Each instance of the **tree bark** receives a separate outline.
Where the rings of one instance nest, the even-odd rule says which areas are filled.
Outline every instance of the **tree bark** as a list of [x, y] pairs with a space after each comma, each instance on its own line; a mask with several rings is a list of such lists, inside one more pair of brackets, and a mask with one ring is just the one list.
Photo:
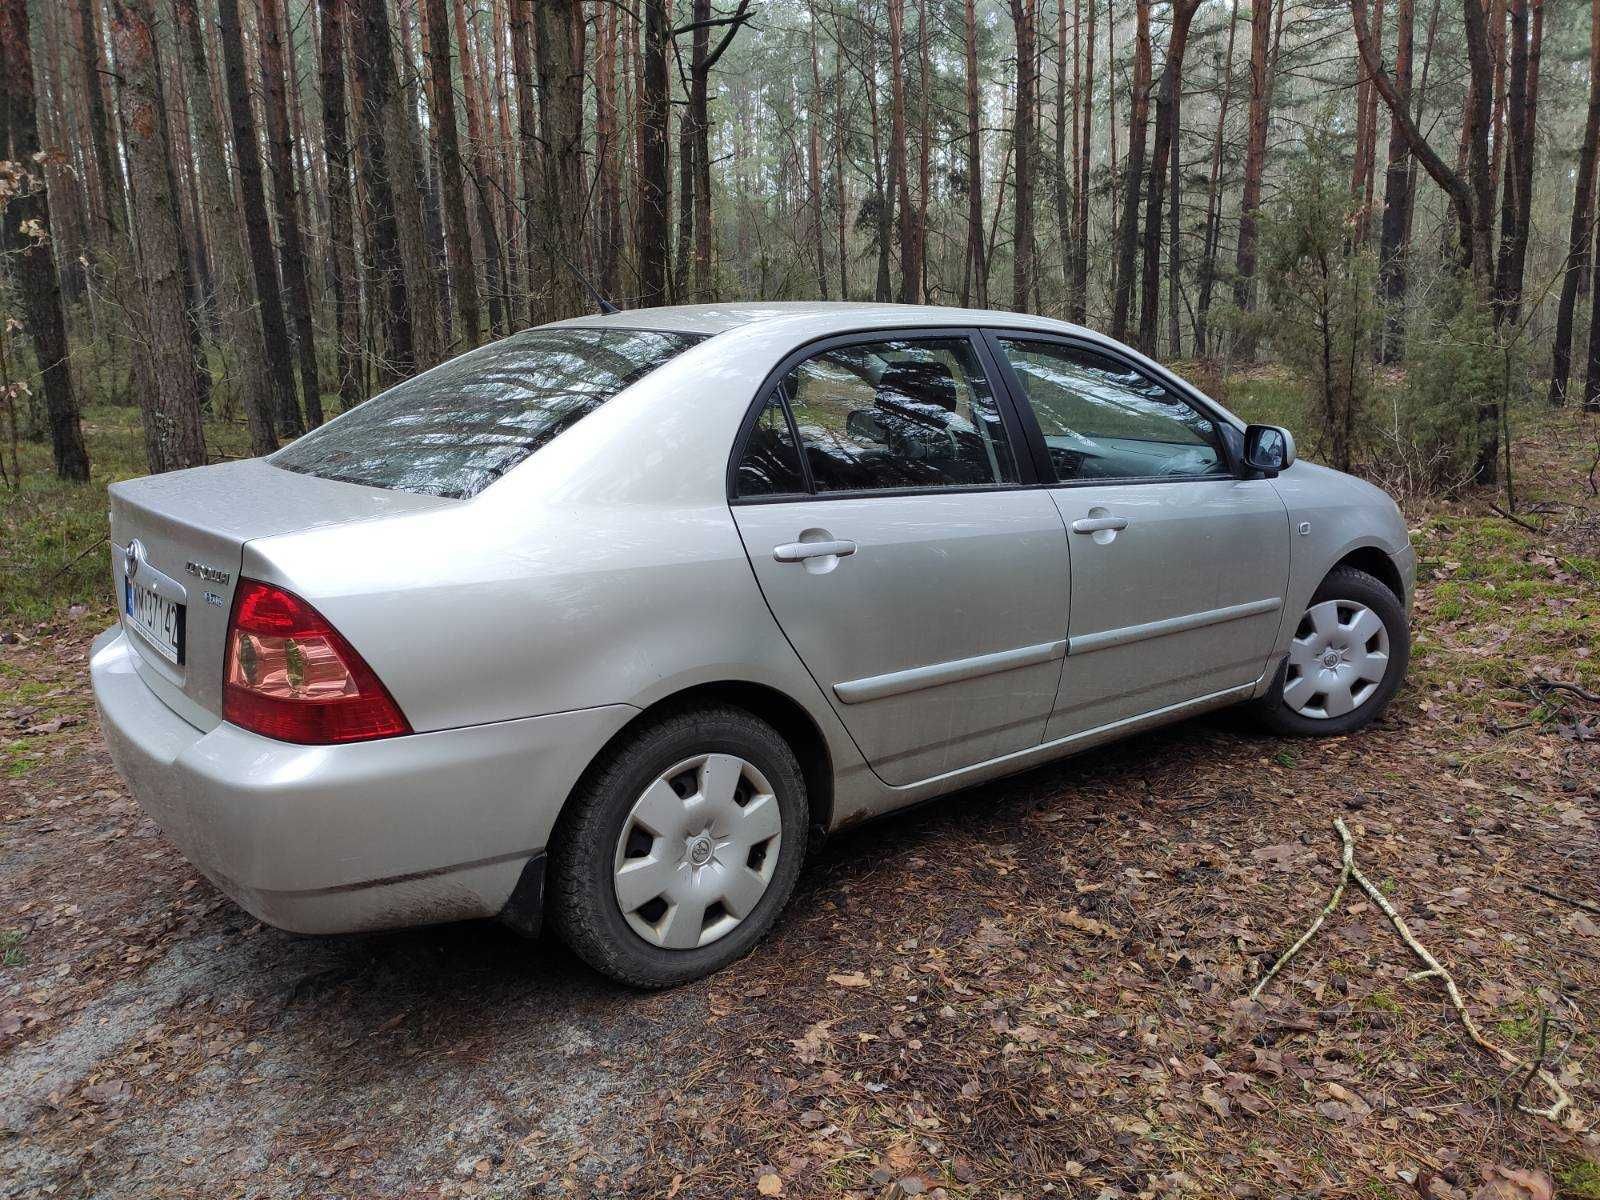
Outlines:
[[891, 91], [890, 96], [890, 164], [899, 198], [898, 231], [900, 250], [900, 300], [904, 303], [920, 303], [920, 265], [918, 261], [915, 228], [915, 207], [910, 202], [908, 153], [906, 121], [906, 99], [904, 77], [903, 0], [887, 0], [888, 41]]
[[668, 148], [669, 104], [666, 50], [671, 27], [666, 0], [645, 0], [644, 60], [640, 92], [640, 210], [636, 218], [641, 306], [661, 305], [666, 296], [669, 237], [669, 155]]
[[359, 284], [356, 272], [348, 112], [345, 90], [345, 32], [348, 0], [320, 0], [321, 37], [320, 62], [323, 115], [323, 144], [328, 180], [328, 216], [337, 378], [341, 412], [361, 401], [359, 357]]
[[236, 167], [239, 175], [248, 248], [269, 373], [278, 436], [295, 438], [304, 430], [293, 377], [293, 360], [285, 317], [266, 202], [256, 122], [250, 99], [250, 82], [245, 63], [238, 0], [219, 0], [220, 32]]
[[3, 208], [0, 245], [14, 255], [11, 270], [21, 293], [22, 308], [38, 363], [50, 432], [55, 474], [62, 480], [87, 483], [90, 471], [69, 364], [69, 350], [59, 282], [51, 241], [51, 214], [43, 171], [39, 167], [39, 144], [27, 0], [0, 0], [0, 156], [21, 165], [26, 174]]
[[[1273, 0], [1252, 0], [1251, 27], [1250, 93], [1246, 149], [1234, 286], [1234, 304], [1242, 313], [1253, 313], [1255, 306], [1255, 280], [1258, 226], [1269, 116], [1269, 96], [1268, 49]], [[1248, 360], [1255, 357], [1255, 337], [1248, 329], [1236, 341], [1235, 349], [1239, 356]]]
[[458, 309], [463, 343], [468, 349], [477, 345], [482, 334], [477, 282], [466, 204], [455, 107], [449, 22], [446, 11], [446, 0], [427, 0], [427, 17], [433, 89], [431, 119], [438, 148], [442, 198], [452, 290]]
[[1195, 354], [1204, 359], [1208, 350], [1209, 316], [1216, 276], [1216, 262], [1219, 251], [1221, 215], [1221, 170], [1227, 114], [1230, 106], [1235, 38], [1238, 22], [1238, 0], [1233, 0], [1228, 19], [1228, 35], [1225, 53], [1221, 94], [1209, 176], [1197, 309], [1195, 316]]
[[966, 125], [967, 218], [966, 223], [966, 259], [963, 276], [962, 305], [968, 306], [975, 302], [980, 309], [988, 306], [983, 219], [983, 170], [980, 123], [981, 119], [978, 77], [977, 32], [975, 0], [964, 0], [965, 93]]
[[[395, 142], [406, 143], [394, 64], [386, 0], [359, 0], [361, 21], [353, 39], [353, 65], [362, 114], [359, 162], [369, 210], [368, 253], [374, 279], [374, 307], [381, 307], [387, 352], [377, 360], [377, 378], [382, 387], [409, 376], [419, 367], [419, 336], [400, 243], [403, 232], [396, 211], [394, 179], [416, 200], [409, 150], [399, 154]], [[416, 250], [426, 255], [418, 229], [410, 231], [417, 240]], [[416, 316], [427, 319], [419, 310]]]
[[213, 236], [218, 292], [218, 317], [225, 342], [234, 354], [238, 375], [237, 388], [248, 425], [252, 453], [263, 456], [278, 446], [273, 425], [272, 387], [262, 326], [256, 314], [256, 301], [244, 233], [226, 158], [225, 141], [217, 109], [212, 103], [211, 71], [196, 0], [173, 0], [179, 39], [190, 87], [196, 98], [193, 132], [205, 214]]
[[1507, 154], [1505, 165], [1496, 294], [1502, 323], [1515, 328], [1520, 313], [1531, 208], [1538, 78], [1543, 28], [1543, 0], [1512, 0], [1512, 52], [1510, 89], [1508, 93]]
[[312, 428], [322, 423], [322, 416], [305, 248], [295, 196], [295, 178], [285, 92], [280, 0], [260, 0], [260, 22], [261, 60], [268, 147], [278, 232], [279, 264], [287, 294], [286, 301], [292, 323], [306, 417]]
[[1082, 324], [1086, 319], [1090, 176], [1092, 160], [1093, 106], [1097, 0], [1086, 0], [1088, 11], [1081, 99], [1081, 134], [1075, 196], [1073, 278], [1070, 292], [1069, 319]]
[[1034, 154], [1036, 90], [1036, 34], [1037, 0], [1010, 0], [1011, 13], [1016, 33], [1017, 55], [1017, 84], [1012, 126], [1015, 163], [1014, 196], [1013, 294], [1011, 307], [1016, 311], [1028, 311], [1033, 290], [1035, 250], [1034, 203], [1035, 171]]
[[103, 194], [99, 211], [101, 222], [96, 239], [97, 246], [103, 252], [117, 253], [121, 247], [121, 233], [126, 224], [126, 199], [121, 162], [113, 159], [111, 152], [111, 120], [107, 109], [100, 28], [98, 0], [78, 0], [81, 36], [82, 65], [88, 99], [89, 125], [97, 177]]
[[1142, 191], [1152, 67], [1149, 22], [1149, 0], [1136, 0], [1136, 34], [1130, 110], [1128, 151], [1124, 166], [1124, 195], [1119, 227], [1117, 269], [1111, 336], [1118, 340], [1125, 340], [1133, 292], [1134, 274], [1139, 238], [1139, 198]]
[[1157, 97], [1154, 141], [1151, 154], [1143, 237], [1142, 290], [1137, 346], [1142, 352], [1152, 356], [1156, 353], [1156, 332], [1159, 313], [1163, 203], [1170, 156], [1177, 137], [1178, 100], [1182, 85], [1182, 71], [1190, 29], [1201, 0], [1175, 0], [1167, 53]]
[[827, 260], [827, 242], [823, 195], [822, 162], [822, 125], [826, 110], [822, 91], [818, 37], [819, 16], [813, 0], [808, 11], [808, 44], [811, 75], [811, 91], [806, 119], [807, 136], [808, 198], [811, 216], [811, 231], [820, 297], [826, 301], [829, 297], [829, 276]]
[[1593, 209], [1597, 154], [1600, 143], [1600, 0], [1590, 0], [1589, 91], [1584, 131], [1578, 158], [1568, 245], [1554, 335], [1553, 362], [1547, 402], [1559, 407], [1566, 403], [1570, 375], [1574, 317], [1580, 284], [1588, 265], [1589, 229]]
[[[1386, 307], [1380, 355], [1383, 363], [1396, 363], [1403, 357], [1406, 325], [1407, 245], [1412, 201], [1411, 158], [1401, 123], [1391, 115], [1387, 154], [1383, 213], [1380, 237], [1380, 290]], [[1398, 0], [1394, 77], [1396, 95], [1405, 106], [1411, 106], [1414, 14], [1414, 0]]]
[[[1482, 296], [1489, 297], [1492, 266], [1489, 245], [1489, 211], [1493, 204], [1489, 180], [1487, 139], [1490, 101], [1487, 89], [1473, 88], [1463, 127], [1468, 163], [1466, 176], [1448, 166], [1428, 142], [1381, 63], [1368, 24], [1366, 0], [1351, 0], [1352, 17], [1359, 49], [1365, 65], [1393, 120], [1399, 121], [1406, 145], [1438, 185], [1450, 196], [1458, 222], [1462, 251], [1462, 266], [1472, 271]], [[1482, 10], [1475, 0], [1463, 0], [1469, 60], [1474, 78], [1490, 78], [1489, 53]]]
[[584, 142], [583, 117], [584, 105], [585, 21], [581, 0], [543, 0], [535, 7], [537, 64], [540, 97], [539, 126], [544, 149], [541, 212], [549, 293], [546, 321], [580, 315], [591, 308], [585, 289], [574, 271], [584, 262], [587, 208], [583, 166]]
[[130, 312], [135, 356], [143, 361], [142, 375], [148, 384], [138, 390], [148, 466], [152, 474], [204, 464], [206, 455], [200, 408], [202, 392], [193, 345], [193, 327], [187, 307], [177, 210], [161, 116], [154, 15], [151, 0], [113, 0], [111, 30], [120, 76], [120, 109], [127, 140], [125, 151], [138, 240], [140, 266], [137, 297]]

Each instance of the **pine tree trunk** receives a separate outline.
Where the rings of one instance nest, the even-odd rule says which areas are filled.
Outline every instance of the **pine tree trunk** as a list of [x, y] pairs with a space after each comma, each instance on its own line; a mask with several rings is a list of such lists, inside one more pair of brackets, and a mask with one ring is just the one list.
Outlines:
[[824, 301], [829, 298], [829, 275], [828, 271], [822, 172], [822, 124], [825, 112], [821, 82], [818, 36], [819, 17], [813, 0], [809, 12], [808, 34], [811, 75], [811, 90], [806, 118], [808, 141], [808, 184], [813, 242], [820, 296]]
[[1081, 129], [1075, 198], [1073, 277], [1069, 313], [1070, 319], [1080, 324], [1086, 321], [1090, 182], [1092, 158], [1093, 108], [1096, 20], [1096, 0], [1086, 0], [1088, 11], [1082, 88]]
[[0, 0], [0, 107], [0, 156], [19, 164], [28, 173], [0, 211], [0, 246], [10, 252], [8, 266], [21, 294], [23, 316], [36, 353], [51, 436], [53, 462], [58, 479], [87, 483], [90, 471], [68, 359], [69, 351], [59, 280], [50, 239], [51, 217], [44, 176], [36, 158], [40, 150], [35, 103], [35, 85], [30, 45], [27, 0]]
[[322, 91], [323, 145], [328, 181], [328, 217], [337, 377], [341, 411], [354, 407], [361, 399], [359, 284], [356, 272], [348, 110], [345, 89], [345, 35], [348, 0], [320, 0], [321, 35], [320, 67]]
[[1230, 9], [1220, 102], [1209, 177], [1197, 310], [1195, 317], [1195, 354], [1203, 359], [1208, 354], [1209, 312], [1212, 302], [1220, 237], [1221, 201], [1221, 169], [1226, 121], [1230, 105], [1235, 38], [1238, 22], [1238, 6], [1235, 0]]
[[[1591, 322], [1588, 336], [1583, 408], [1585, 412], [1600, 412], [1600, 320], [1591, 315]], [[1597, 223], [1595, 236], [1596, 242], [1590, 258], [1593, 275], [1591, 286], [1591, 295], [1600, 296], [1600, 223]]]
[[[1234, 305], [1243, 313], [1254, 312], [1258, 214], [1261, 201], [1268, 121], [1268, 43], [1274, 0], [1252, 0], [1251, 28], [1250, 97], [1245, 165], [1241, 201], [1234, 287]], [[1247, 360], [1255, 358], [1255, 336], [1247, 331], [1236, 339], [1235, 353]]]
[[544, 0], [534, 9], [537, 23], [536, 52], [540, 96], [539, 127], [544, 149], [540, 222], [543, 228], [547, 275], [550, 282], [547, 321], [575, 316], [591, 310], [591, 304], [575, 271], [585, 262], [585, 223], [587, 190], [584, 178], [584, 103], [585, 19], [581, 0]]
[[[1182, 71], [1189, 33], [1200, 0], [1175, 0], [1168, 47], [1157, 98], [1154, 141], [1151, 154], [1143, 234], [1142, 287], [1137, 347], [1145, 354], [1155, 356], [1160, 294], [1162, 225], [1169, 161], [1177, 133], [1177, 102], [1182, 83]], [[1132, 267], [1130, 258], [1124, 265]]]
[[[1067, 91], [1067, 63], [1068, 53], [1066, 0], [1057, 0], [1056, 61], [1054, 131], [1055, 146], [1051, 165], [1057, 232], [1061, 252], [1063, 292], [1070, 292], [1073, 254], [1071, 247], [1071, 220], [1072, 202], [1067, 173], [1069, 161], [1076, 167], [1077, 155], [1074, 151], [1069, 158], [1068, 127], [1070, 123], [1073, 148], [1075, 152], [1077, 139], [1077, 124], [1075, 119], [1069, 122], [1066, 99]], [[1079, 101], [1075, 78], [1073, 90], [1074, 118]], [[1073, 51], [1073, 69], [1076, 76], [1076, 55]], [[1074, 21], [1073, 36], [1077, 37], [1077, 25]]]
[[[1385, 306], [1381, 358], [1384, 363], [1397, 363], [1403, 357], [1406, 325], [1407, 247], [1412, 196], [1410, 156], [1400, 122], [1391, 115], [1384, 194], [1384, 206], [1380, 238], [1380, 290]], [[1410, 106], [1413, 46], [1414, 0], [1398, 0], [1399, 5], [1393, 73], [1396, 92], [1404, 104]]]
[[494, 209], [489, 197], [494, 194], [494, 182], [497, 176], [486, 149], [487, 130], [483, 115], [481, 78], [477, 66], [474, 31], [466, 21], [467, 0], [454, 0], [453, 13], [466, 108], [468, 143], [471, 157], [474, 207], [484, 250], [486, 290], [491, 332], [497, 338], [508, 331], [505, 309], [507, 298], [502, 269], [502, 245]]
[[[395, 182], [416, 201], [409, 153], [397, 154], [396, 141], [405, 142], [404, 121], [392, 119], [402, 102], [398, 92], [386, 0], [358, 0], [361, 19], [353, 33], [352, 56], [357, 93], [361, 102], [361, 147], [358, 156], [368, 209], [368, 254], [374, 279], [374, 307], [381, 308], [386, 351], [377, 361], [377, 375], [381, 387], [405, 378], [418, 369], [421, 338], [413, 318], [413, 306], [400, 244], [403, 232], [396, 211]], [[411, 231], [422, 253], [420, 229]], [[414, 315], [426, 319], [420, 310]]]
[[927, 297], [927, 247], [932, 135], [930, 105], [933, 82], [930, 57], [932, 32], [928, 25], [927, 0], [918, 0], [919, 81], [918, 198], [914, 228], [916, 244], [917, 292], [919, 298]]
[[1130, 113], [1128, 151], [1124, 167], [1124, 195], [1119, 226], [1117, 268], [1111, 336], [1118, 340], [1125, 340], [1133, 294], [1134, 274], [1139, 238], [1139, 199], [1142, 190], [1152, 66], [1149, 24], [1149, 0], [1136, 0], [1136, 37]]
[[1531, 210], [1538, 77], [1543, 29], [1543, 0], [1512, 0], [1512, 56], [1507, 125], [1508, 143], [1505, 168], [1496, 292], [1502, 323], [1514, 328], [1519, 320]]
[[127, 141], [124, 147], [138, 239], [140, 268], [137, 295], [129, 313], [136, 358], [141, 359], [147, 385], [138, 389], [147, 461], [152, 474], [204, 464], [206, 455], [200, 408], [202, 393], [193, 346], [193, 327], [187, 307], [177, 210], [162, 122], [155, 22], [151, 0], [113, 0], [111, 33], [121, 79], [120, 110]]
[[1567, 252], [1554, 336], [1553, 363], [1548, 398], [1550, 405], [1559, 406], [1566, 404], [1570, 375], [1574, 317], [1580, 284], [1588, 266], [1589, 226], [1593, 211], [1597, 153], [1600, 143], [1600, 0], [1590, 0], [1589, 94], [1583, 137], [1579, 153]]
[[887, 0], [890, 78], [890, 156], [896, 191], [899, 195], [898, 232], [900, 247], [900, 300], [904, 303], [920, 303], [920, 265], [917, 258], [914, 205], [910, 202], [906, 100], [904, 77], [904, 45], [903, 32], [904, 0]]
[[644, 0], [645, 20], [642, 79], [639, 97], [640, 147], [640, 210], [637, 217], [637, 233], [641, 306], [652, 306], [665, 302], [669, 245], [669, 96], [666, 52], [670, 30], [670, 17], [666, 0]]
[[596, 223], [596, 254], [599, 289], [608, 298], [616, 292], [621, 222], [618, 156], [620, 130], [618, 121], [616, 60], [620, 35], [618, 23], [622, 16], [615, 7], [601, 0], [596, 6], [595, 91], [595, 145], [598, 209]]
[[1017, 76], [1016, 103], [1012, 122], [1015, 163], [1014, 200], [1015, 205], [1012, 308], [1016, 311], [1028, 311], [1033, 290], [1035, 249], [1034, 204], [1035, 165], [1034, 160], [1036, 89], [1036, 0], [1010, 0], [1011, 13], [1016, 33], [1017, 53]]
[[220, 32], [236, 167], [239, 175], [248, 248], [272, 389], [272, 397], [278, 436], [289, 438], [298, 436], [304, 429], [296, 396], [292, 355], [285, 317], [266, 202], [256, 122], [250, 99], [250, 83], [244, 60], [244, 47], [237, 0], [219, 0]]
[[287, 293], [285, 299], [292, 320], [305, 413], [312, 428], [322, 423], [322, 415], [309, 286], [306, 271], [306, 250], [297, 210], [291, 140], [286, 105], [280, 0], [260, 0], [260, 30], [267, 136], [273, 186], [273, 202], [277, 219], [280, 270]]
[[256, 314], [256, 300], [242, 225], [226, 157], [225, 138], [216, 107], [210, 103], [212, 77], [196, 0], [174, 0], [177, 30], [189, 85], [197, 99], [193, 131], [204, 208], [216, 251], [217, 310], [224, 341], [235, 357], [239, 395], [249, 428], [252, 453], [262, 456], [278, 446], [273, 426], [272, 387], [262, 326]]
[[847, 302], [850, 298], [848, 244], [848, 230], [850, 214], [845, 167], [847, 131], [845, 86], [844, 81], [845, 59], [843, 44], [842, 19], [836, 7], [830, 6], [834, 24], [835, 63], [833, 107], [834, 121], [833, 156], [836, 191], [839, 285], [840, 299]]
[[988, 307], [983, 219], [983, 173], [975, 0], [964, 0], [965, 87], [967, 202], [966, 238], [967, 244], [962, 295], [963, 307], [974, 303], [981, 308]]
[[477, 280], [464, 188], [451, 67], [451, 40], [445, 0], [427, 0], [427, 18], [430, 40], [430, 63], [433, 88], [431, 118], [438, 149], [443, 207], [452, 290], [460, 317], [460, 330], [465, 348], [477, 346], [482, 333]]
[[88, 98], [89, 124], [98, 180], [103, 194], [99, 210], [102, 222], [96, 241], [101, 252], [119, 253], [121, 249], [121, 233], [126, 224], [126, 198], [121, 165], [111, 154], [111, 122], [105, 98], [106, 73], [103, 68], [98, 0], [77, 0], [81, 29], [80, 46], [83, 72]]

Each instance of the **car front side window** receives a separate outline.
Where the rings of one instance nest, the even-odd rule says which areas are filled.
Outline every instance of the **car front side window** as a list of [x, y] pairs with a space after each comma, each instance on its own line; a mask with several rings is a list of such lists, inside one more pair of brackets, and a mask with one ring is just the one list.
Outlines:
[[894, 489], [993, 486], [1018, 482], [1016, 462], [995, 398], [969, 340], [961, 337], [893, 340], [837, 346], [808, 358], [786, 374], [780, 388], [792, 414], [816, 492], [831, 493]]
[[1059, 482], [1220, 476], [1229, 474], [1213, 421], [1181, 397], [1122, 363], [1091, 351], [1047, 341], [1005, 337], [997, 339], [1030, 402]]

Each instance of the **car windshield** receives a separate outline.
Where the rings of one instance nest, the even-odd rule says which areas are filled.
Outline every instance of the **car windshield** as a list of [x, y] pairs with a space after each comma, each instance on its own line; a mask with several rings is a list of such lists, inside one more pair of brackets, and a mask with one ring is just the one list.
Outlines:
[[286, 470], [366, 485], [453, 498], [473, 496], [614, 396], [703, 338], [671, 332], [578, 328], [528, 330], [467, 354], [393, 387], [279, 451], [268, 460]]

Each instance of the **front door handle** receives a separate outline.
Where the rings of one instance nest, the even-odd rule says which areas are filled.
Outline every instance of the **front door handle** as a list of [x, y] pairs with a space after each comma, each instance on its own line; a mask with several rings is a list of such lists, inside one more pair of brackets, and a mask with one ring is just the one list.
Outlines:
[[773, 558], [780, 563], [793, 563], [802, 562], [806, 560], [831, 556], [843, 557], [855, 554], [858, 545], [852, 540], [841, 540], [790, 543], [777, 546], [773, 550]]
[[1101, 516], [1075, 520], [1071, 527], [1074, 533], [1083, 534], [1091, 534], [1102, 531], [1120, 531], [1126, 529], [1129, 523], [1129, 519], [1121, 516]]

